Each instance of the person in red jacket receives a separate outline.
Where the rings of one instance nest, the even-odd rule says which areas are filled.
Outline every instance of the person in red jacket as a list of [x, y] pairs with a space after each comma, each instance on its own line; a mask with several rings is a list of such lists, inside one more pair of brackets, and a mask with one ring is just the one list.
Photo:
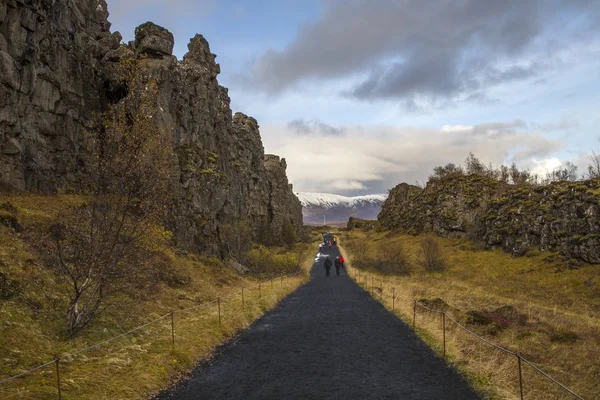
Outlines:
[[339, 258], [341, 263], [341, 267], [343, 270], [344, 266], [344, 259], [342, 255], [340, 253], [340, 257]]

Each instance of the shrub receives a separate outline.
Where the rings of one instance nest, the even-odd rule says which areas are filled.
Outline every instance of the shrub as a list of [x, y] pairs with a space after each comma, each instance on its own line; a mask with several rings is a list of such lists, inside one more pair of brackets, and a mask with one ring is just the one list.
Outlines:
[[384, 272], [396, 274], [406, 274], [410, 273], [411, 268], [409, 260], [409, 254], [401, 243], [397, 242], [382, 242], [377, 246], [379, 251], [375, 254], [378, 258], [375, 265], [375, 268]]
[[445, 265], [441, 249], [437, 241], [430, 237], [428, 237], [421, 240], [420, 249], [420, 256], [424, 266], [426, 270], [430, 272], [434, 272], [441, 271], [445, 269]]
[[289, 248], [291, 247], [297, 242], [298, 238], [296, 232], [292, 223], [288, 221], [283, 225], [282, 232], [282, 239], [284, 244]]
[[296, 253], [284, 251], [272, 247], [258, 246], [247, 253], [245, 262], [253, 274], [274, 276], [283, 274], [284, 273], [291, 273], [299, 271], [301, 267], [301, 257]]

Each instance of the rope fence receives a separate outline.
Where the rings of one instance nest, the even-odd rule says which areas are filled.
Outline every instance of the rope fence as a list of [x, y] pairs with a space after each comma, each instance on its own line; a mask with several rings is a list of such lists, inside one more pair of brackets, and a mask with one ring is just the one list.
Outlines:
[[292, 274], [282, 275], [232, 293], [205, 303], [184, 309], [177, 310], [173, 310], [153, 320], [111, 338], [76, 351], [58, 356], [54, 359], [13, 376], [0, 380], [0, 385], [4, 384], [23, 377], [50, 366], [55, 365], [57, 395], [59, 400], [62, 400], [62, 396], [60, 372], [60, 361], [66, 359], [102, 346], [154, 324], [169, 317], [170, 317], [171, 337], [173, 347], [176, 341], [175, 330], [175, 314], [193, 311], [213, 305], [216, 305], [217, 309], [218, 323], [222, 325], [222, 309], [221, 305], [234, 296], [241, 295], [243, 310], [245, 303], [244, 293], [256, 289], [259, 291], [259, 299], [262, 299], [262, 287], [266, 284], [270, 283], [270, 289], [274, 290], [274, 280], [280, 280], [281, 287], [288, 279], [304, 273], [304, 271], [299, 271]]
[[[524, 400], [523, 386], [522, 363], [529, 365], [534, 371], [546, 378], [567, 393], [579, 400], [585, 400], [580, 396], [566, 386], [542, 370], [530, 361], [525, 358], [517, 351], [513, 351], [497, 344], [477, 334], [460, 323], [447, 312], [430, 308], [420, 302], [420, 301], [396, 294], [396, 287], [388, 287], [392, 294], [392, 310], [395, 311], [397, 299], [404, 299], [413, 303], [413, 309], [412, 324], [414, 330], [416, 327], [416, 321], [417, 309], [423, 309], [429, 312], [440, 315], [442, 319], [443, 347], [443, 355], [446, 360], [446, 336], [447, 326], [446, 321], [448, 320], [462, 330], [482, 342], [485, 343], [506, 354], [517, 358], [517, 365], [519, 380], [519, 389], [520, 399]], [[361, 278], [360, 270], [353, 268], [349, 268], [348, 271], [354, 270], [354, 274], [350, 274], [359, 285], [364, 284], [367, 291], [377, 288], [381, 291], [379, 298], [383, 303], [384, 287], [384, 280], [375, 280], [375, 277], [371, 276], [371, 281], [367, 273]], [[369, 289], [369, 282], [372, 284]], [[379, 286], [375, 286], [378, 282]]]

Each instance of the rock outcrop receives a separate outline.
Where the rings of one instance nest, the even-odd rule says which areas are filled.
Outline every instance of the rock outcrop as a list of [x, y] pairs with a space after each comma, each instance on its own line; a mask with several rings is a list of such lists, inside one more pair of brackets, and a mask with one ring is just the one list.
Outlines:
[[398, 229], [414, 235], [426, 232], [434, 232], [441, 236], [462, 236], [478, 226], [475, 222], [485, 214], [490, 201], [498, 196], [507, 189], [507, 185], [497, 181], [478, 175], [465, 176], [461, 174], [430, 181], [424, 189], [404, 183], [397, 186], [391, 190], [388, 198], [384, 204], [378, 218], [383, 226], [389, 229]]
[[217, 79], [220, 70], [205, 38], [198, 34], [189, 42], [187, 55], [180, 61], [172, 55], [174, 37], [168, 30], [148, 22], [136, 28], [135, 40], [125, 45], [119, 32], [111, 33], [105, 0], [10, 0], [0, 2], [0, 183], [3, 187], [48, 193], [76, 191], [86, 186], [86, 141], [93, 115], [102, 112], [109, 102], [106, 89], [123, 81], [127, 75], [123, 60], [137, 60], [140, 75], [157, 83], [160, 90], [156, 122], [173, 133], [173, 142], [178, 161], [179, 188], [168, 225], [181, 247], [219, 254], [223, 228], [243, 221], [255, 230], [266, 223], [276, 235], [289, 222], [298, 230], [302, 223], [301, 206], [287, 181], [285, 161], [273, 156], [265, 156], [257, 121], [238, 112], [233, 118], [227, 89], [219, 85]]
[[524, 255], [528, 251], [536, 248], [542, 251], [557, 251], [567, 257], [579, 259], [592, 263], [600, 263], [600, 181], [594, 180], [579, 182], [557, 182], [543, 187], [514, 186], [478, 175], [454, 175], [430, 181], [424, 189], [402, 183], [395, 187], [384, 204], [378, 219], [384, 227], [416, 235], [425, 232], [433, 232], [442, 237], [466, 237], [472, 240], [484, 242], [488, 248], [500, 247], [516, 256]]
[[83, 175], [80, 154], [85, 129], [92, 112], [101, 110], [101, 98], [98, 88], [102, 83], [99, 74], [101, 61], [105, 54], [119, 46], [122, 37], [118, 33], [110, 34], [107, 7], [104, 0], [71, 1], [61, 0], [1, 0], [0, 8], [0, 184], [13, 188], [49, 192], [80, 186]]
[[354, 217], [349, 217], [349, 219], [347, 225], [347, 229], [349, 230], [356, 229], [371, 230], [376, 228], [379, 223], [378, 221], [374, 220], [367, 220]]
[[482, 238], [489, 247], [499, 246], [515, 255], [522, 255], [532, 248], [538, 248], [542, 251], [558, 251], [565, 256], [583, 260], [590, 263], [600, 263], [600, 180], [590, 180], [581, 182], [557, 182], [543, 187], [516, 187], [491, 202], [485, 215], [481, 220], [482, 226]]

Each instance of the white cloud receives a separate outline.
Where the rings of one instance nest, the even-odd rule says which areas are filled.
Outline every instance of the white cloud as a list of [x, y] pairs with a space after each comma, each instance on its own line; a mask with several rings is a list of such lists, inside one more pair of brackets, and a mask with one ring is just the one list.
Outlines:
[[538, 133], [526, 129], [506, 128], [499, 134], [498, 129], [486, 129], [499, 126], [514, 127], [515, 122], [475, 125], [468, 130], [428, 129], [409, 127], [375, 126], [344, 126], [344, 136], [304, 135], [293, 134], [287, 125], [262, 125], [261, 130], [266, 151], [286, 158], [288, 165], [288, 176], [296, 191], [309, 192], [340, 192], [351, 195], [370, 193], [382, 193], [401, 182], [413, 183], [427, 179], [434, 167], [450, 162], [461, 164], [471, 151], [484, 162], [498, 165], [515, 161], [521, 167], [535, 166], [534, 160], [544, 160], [550, 158], [562, 148], [561, 140], [547, 138]]
[[553, 171], [562, 165], [561, 160], [555, 157], [550, 157], [552, 158], [548, 158], [540, 160], [532, 160], [534, 165], [531, 169], [531, 173], [537, 174], [541, 176], [545, 176], [549, 172]]
[[339, 180], [331, 183], [331, 188], [342, 191], [367, 189], [366, 188], [366, 186], [362, 183], [358, 181], [354, 180], [353, 181], [345, 180]]
[[444, 125], [441, 129], [442, 132], [448, 132], [467, 131], [471, 131], [473, 130], [473, 126], [465, 125]]

